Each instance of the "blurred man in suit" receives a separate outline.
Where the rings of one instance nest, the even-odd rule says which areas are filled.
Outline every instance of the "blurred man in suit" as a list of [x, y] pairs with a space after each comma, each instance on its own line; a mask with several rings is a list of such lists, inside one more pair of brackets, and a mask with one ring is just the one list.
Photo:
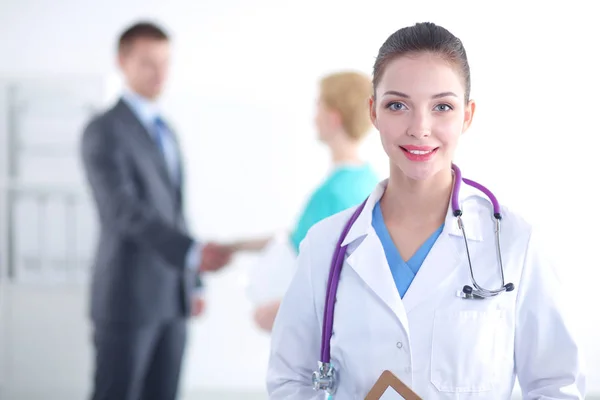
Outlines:
[[95, 118], [86, 126], [81, 143], [81, 154], [87, 177], [100, 219], [100, 238], [95, 261], [91, 291], [91, 316], [94, 329], [95, 367], [93, 400], [170, 400], [176, 398], [186, 338], [187, 316], [202, 313], [202, 299], [194, 294], [201, 286], [201, 273], [208, 271], [216, 271], [230, 262], [231, 252], [226, 246], [196, 241], [188, 232], [183, 214], [183, 198], [184, 176], [179, 147], [174, 132], [163, 118], [156, 102], [163, 88], [169, 65], [170, 40], [162, 28], [150, 23], [138, 23], [126, 30], [118, 41], [118, 61], [127, 85], [126, 89], [116, 105]]

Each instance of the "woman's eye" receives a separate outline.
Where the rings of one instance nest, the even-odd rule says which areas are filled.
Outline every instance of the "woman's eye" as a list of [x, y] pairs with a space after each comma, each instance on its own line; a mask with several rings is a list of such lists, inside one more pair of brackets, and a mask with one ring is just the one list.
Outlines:
[[393, 111], [399, 111], [406, 107], [403, 104], [399, 102], [393, 102], [388, 104], [387, 108]]
[[446, 104], [440, 104], [435, 107], [436, 112], [437, 111], [446, 112], [452, 110], [452, 108], [450, 105]]

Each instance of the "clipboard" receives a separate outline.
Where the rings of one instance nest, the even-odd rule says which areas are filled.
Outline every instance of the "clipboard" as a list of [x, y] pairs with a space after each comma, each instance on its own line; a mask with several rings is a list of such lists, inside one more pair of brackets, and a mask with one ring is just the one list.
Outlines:
[[391, 372], [385, 369], [365, 398], [365, 400], [378, 400], [381, 398], [388, 388], [392, 388], [397, 393], [405, 400], [423, 400], [418, 395]]

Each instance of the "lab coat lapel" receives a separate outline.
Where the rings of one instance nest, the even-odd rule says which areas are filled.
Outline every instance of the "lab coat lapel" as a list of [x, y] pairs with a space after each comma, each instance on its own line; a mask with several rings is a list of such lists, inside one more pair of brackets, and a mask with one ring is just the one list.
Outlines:
[[402, 324], [408, 335], [408, 321], [407, 316], [388, 264], [383, 247], [375, 231], [371, 227], [362, 241], [347, 258], [346, 262], [358, 275], [370, 289], [374, 295], [386, 304]]
[[384, 193], [387, 183], [387, 178], [377, 186], [367, 200], [363, 210], [349, 231], [342, 245], [348, 245], [347, 251], [348, 255], [346, 262], [366, 284], [372, 292], [376, 296], [388, 306], [405, 328], [408, 334], [408, 319], [389, 267], [383, 247], [372, 225], [372, 214], [374, 206]]

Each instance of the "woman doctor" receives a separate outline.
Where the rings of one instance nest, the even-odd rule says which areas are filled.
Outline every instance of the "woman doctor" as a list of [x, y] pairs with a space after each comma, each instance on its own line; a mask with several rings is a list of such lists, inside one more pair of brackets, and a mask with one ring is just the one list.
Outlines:
[[[267, 384], [270, 399], [322, 399], [325, 393], [313, 389], [312, 377], [323, 358], [322, 344], [330, 356], [335, 378], [333, 399], [364, 399], [384, 370], [389, 370], [423, 399], [510, 399], [516, 376], [525, 399], [583, 399], [586, 388], [580, 349], [566, 317], [556, 273], [543, 255], [536, 230], [511, 210], [501, 206], [500, 242], [504, 281], [499, 268], [493, 211], [487, 195], [463, 182], [456, 194], [465, 235], [460, 229], [451, 199], [457, 174], [451, 164], [460, 137], [470, 126], [476, 106], [470, 98], [470, 71], [463, 43], [442, 27], [429, 23], [420, 23], [393, 33], [381, 47], [374, 68], [374, 94], [370, 102], [371, 116], [390, 161], [390, 176], [371, 193], [362, 210], [356, 207], [323, 220], [310, 229], [300, 248], [297, 272], [281, 304], [273, 329]], [[347, 247], [334, 301], [332, 334], [323, 336], [324, 309], [331, 262], [341, 234], [356, 210], [360, 211], [342, 241]], [[494, 296], [478, 299], [465, 298], [464, 286], [472, 284], [469, 257], [477, 284], [491, 290], [512, 282], [512, 287]]]

